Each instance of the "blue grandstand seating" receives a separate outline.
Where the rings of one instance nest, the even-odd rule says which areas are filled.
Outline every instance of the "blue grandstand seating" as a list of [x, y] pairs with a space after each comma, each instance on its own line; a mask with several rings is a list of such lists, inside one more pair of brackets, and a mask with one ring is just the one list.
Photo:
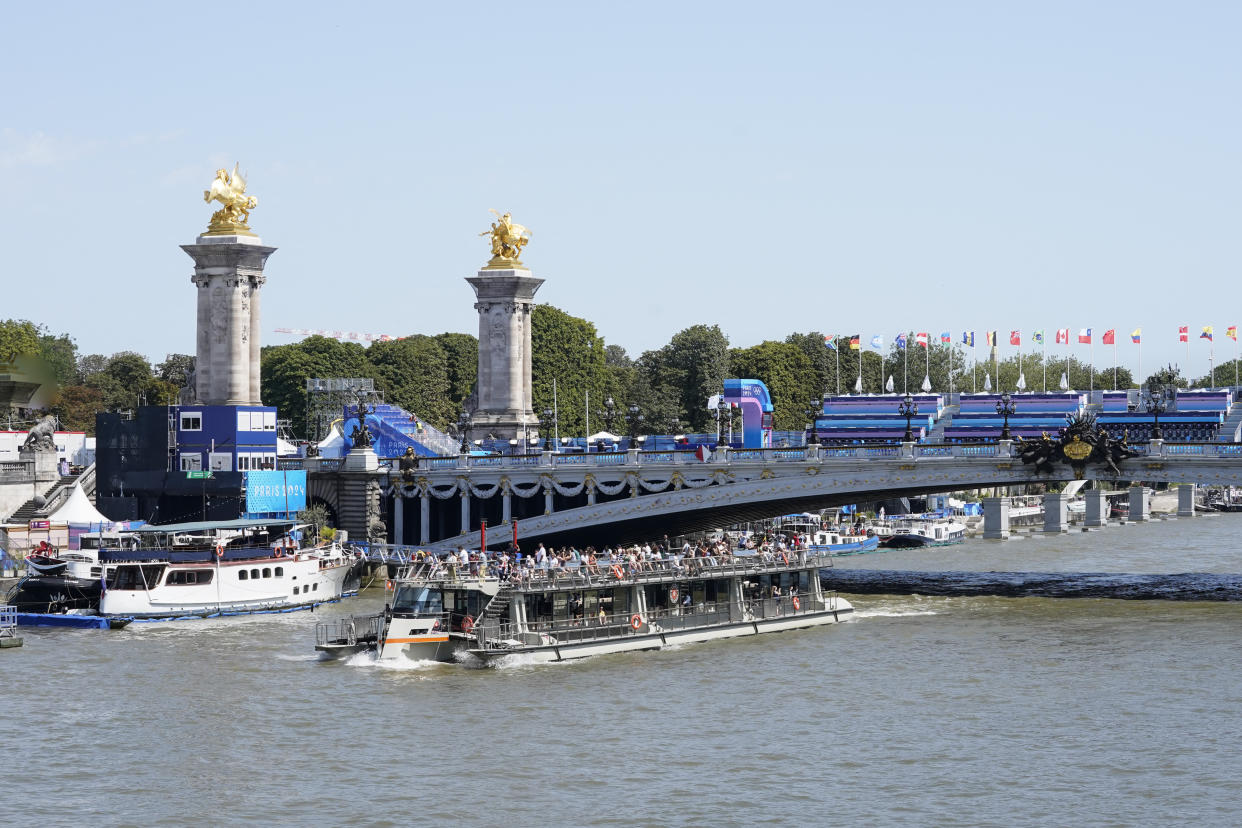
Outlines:
[[[823, 397], [822, 412], [815, 418], [815, 431], [820, 442], [829, 445], [849, 445], [865, 443], [899, 443], [905, 436], [906, 418], [898, 413], [898, 408], [905, 395], [887, 394], [883, 395], [829, 396]], [[916, 440], [922, 440], [934, 426], [944, 409], [944, 397], [938, 394], [910, 395], [918, 405], [919, 413], [911, 419], [911, 429]]]

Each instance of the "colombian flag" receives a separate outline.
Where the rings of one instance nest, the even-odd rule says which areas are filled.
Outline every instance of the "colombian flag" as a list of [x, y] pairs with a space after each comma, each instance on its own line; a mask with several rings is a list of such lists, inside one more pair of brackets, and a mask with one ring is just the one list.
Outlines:
[[1214, 332], [1213, 326], [1204, 326], [1200, 335], [1200, 338], [1205, 339], [1212, 341]]
[[1136, 328], [1131, 334], [1132, 342], [1138, 344], [1141, 342], [1141, 328]]

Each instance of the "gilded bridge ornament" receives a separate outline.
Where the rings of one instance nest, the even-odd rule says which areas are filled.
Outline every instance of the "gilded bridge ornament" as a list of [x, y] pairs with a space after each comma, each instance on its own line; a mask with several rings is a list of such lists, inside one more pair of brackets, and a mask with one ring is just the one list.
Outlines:
[[529, 240], [531, 233], [525, 226], [512, 222], [510, 213], [499, 214], [495, 209], [488, 209], [498, 219], [491, 224], [490, 229], [478, 235], [490, 237], [492, 256], [485, 269], [505, 269], [522, 266], [520, 259], [521, 252]]
[[231, 174], [225, 169], [218, 170], [209, 190], [204, 191], [204, 202], [219, 201], [223, 206], [212, 215], [206, 235], [253, 235], [247, 223], [249, 219], [249, 211], [257, 207], [258, 197], [245, 195], [246, 182], [239, 170], [240, 165], [236, 164]]

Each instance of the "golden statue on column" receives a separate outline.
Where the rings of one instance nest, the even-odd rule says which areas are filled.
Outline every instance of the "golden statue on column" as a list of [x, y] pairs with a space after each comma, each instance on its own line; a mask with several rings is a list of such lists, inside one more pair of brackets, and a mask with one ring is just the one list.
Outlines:
[[490, 229], [479, 234], [481, 236], [490, 236], [492, 256], [485, 269], [506, 269], [523, 266], [519, 258], [523, 249], [529, 240], [531, 233], [528, 228], [511, 220], [511, 214], [507, 212], [502, 215], [492, 208], [488, 210], [498, 219], [491, 224]]
[[218, 201], [224, 206], [212, 215], [206, 235], [253, 235], [248, 225], [249, 211], [257, 207], [258, 201], [256, 196], [245, 194], [246, 182], [239, 169], [239, 165], [235, 164], [234, 170], [230, 174], [226, 168], [217, 170], [215, 179], [212, 183], [210, 189], [204, 191], [204, 202]]

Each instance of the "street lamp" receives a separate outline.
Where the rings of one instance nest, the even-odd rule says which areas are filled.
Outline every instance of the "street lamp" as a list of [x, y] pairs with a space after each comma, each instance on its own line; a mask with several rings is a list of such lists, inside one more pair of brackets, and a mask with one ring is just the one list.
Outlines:
[[[912, 417], [918, 415], [918, 405], [911, 395], [906, 394], [904, 398], [899, 404], [898, 410], [899, 416], [905, 416], [907, 423], [904, 437], [904, 441], [909, 443], [914, 441], [911, 423]], [[1005, 438], [1008, 438], [1007, 424], [1006, 420]]]
[[1156, 440], [1163, 439], [1162, 431], [1159, 422], [1159, 414], [1168, 410], [1169, 400], [1168, 389], [1162, 384], [1158, 382], [1149, 382], [1144, 400], [1145, 407], [1149, 413], [1153, 414], [1154, 422], [1150, 438]]
[[468, 438], [468, 429], [470, 422], [470, 417], [468, 412], [464, 409], [460, 412], [457, 425], [461, 438], [460, 453], [467, 456], [470, 452], [470, 444]]
[[1000, 437], [1003, 440], [1010, 440], [1009, 417], [1016, 411], [1016, 406], [1008, 392], [1004, 392], [996, 405], [996, 410], [998, 414], [1002, 414], [1004, 418], [1002, 431]]
[[629, 427], [630, 435], [630, 448], [635, 449], [639, 448], [638, 441], [638, 431], [645, 418], [638, 405], [632, 403], [628, 408], [626, 415], [626, 419]]
[[809, 403], [808, 408], [805, 413], [810, 423], [809, 430], [809, 434], [806, 441], [807, 445], [814, 445], [819, 443], [817, 431], [817, 418], [822, 411], [822, 398], [812, 398]]
[[616, 413], [616, 404], [612, 397], [608, 396], [604, 403], [605, 410], [603, 415], [607, 431], [610, 433], [615, 433], [614, 429]]
[[722, 396], [716, 407], [718, 436], [717, 441], [718, 446], [726, 440], [725, 417], [730, 413], [729, 406]]
[[554, 413], [552, 409], [547, 408], [543, 410], [541, 426], [545, 435], [545, 439], [543, 449], [545, 451], [553, 451], [552, 434]]

